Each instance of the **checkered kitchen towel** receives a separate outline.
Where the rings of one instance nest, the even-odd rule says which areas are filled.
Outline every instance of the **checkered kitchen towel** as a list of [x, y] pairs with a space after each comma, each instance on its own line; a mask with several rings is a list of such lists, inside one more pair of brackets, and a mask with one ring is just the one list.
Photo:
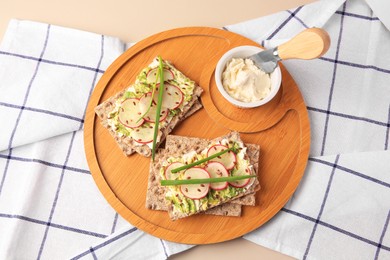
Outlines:
[[[28, 259], [32, 258], [53, 259], [74, 258], [161, 259], [190, 247], [157, 239], [134, 228], [115, 213], [102, 197], [94, 184], [84, 157], [82, 135], [83, 120], [88, 97], [103, 71], [127, 47], [114, 38], [43, 24], [13, 20], [0, 46], [0, 117], [1, 121], [0, 142], [0, 259]], [[390, 154], [389, 150], [390, 109], [390, 32], [364, 1], [350, 1], [334, 0], [320, 2], [225, 28], [251, 38], [268, 47], [277, 45], [309, 26], [324, 27], [332, 38], [332, 47], [323, 58], [311, 61], [284, 61], [285, 65], [300, 87], [309, 110], [312, 132], [312, 148], [306, 173], [300, 186], [286, 206], [268, 224], [243, 237], [254, 242], [301, 259], [390, 259], [390, 233], [387, 229], [390, 217]]]

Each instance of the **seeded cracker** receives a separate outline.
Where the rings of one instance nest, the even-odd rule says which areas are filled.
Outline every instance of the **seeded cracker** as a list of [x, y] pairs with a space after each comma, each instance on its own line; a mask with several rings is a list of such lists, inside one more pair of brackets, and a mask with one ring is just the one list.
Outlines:
[[[210, 141], [205, 139], [185, 137], [175, 136], [167, 136], [166, 149], [158, 151], [155, 162], [151, 162], [146, 203], [146, 207], [150, 209], [161, 210], [167, 210], [170, 205], [166, 205], [165, 194], [167, 187], [163, 187], [159, 185], [161, 178], [158, 170], [161, 168], [161, 163], [171, 156], [179, 156], [192, 150], [199, 152], [205, 148], [209, 143]], [[251, 189], [244, 194], [240, 194], [242, 197], [209, 209], [201, 213], [230, 216], [241, 216], [241, 204], [248, 205], [254, 205], [255, 201], [254, 192], [261, 188], [256, 180]], [[258, 168], [259, 149], [259, 145], [251, 145], [247, 145], [248, 150], [247, 154], [251, 163], [254, 167], [253, 167], [256, 173]], [[239, 139], [238, 133], [232, 133], [226, 136], [212, 140], [212, 141], [221, 140], [227, 137], [235, 140]], [[171, 214], [172, 219], [175, 219], [186, 216], [186, 215]], [[232, 202], [238, 201], [241, 200], [238, 204], [233, 204]]]
[[[137, 77], [135, 83], [102, 103], [95, 108], [95, 112], [100, 119], [103, 126], [108, 129], [120, 148], [127, 157], [136, 152], [146, 157], [150, 157], [152, 152], [151, 146], [152, 142], [136, 142], [141, 141], [139, 138], [135, 139], [136, 134], [146, 130], [153, 129], [155, 123], [145, 120], [140, 126], [134, 127], [130, 127], [126, 126], [125, 122], [121, 122], [120, 117], [120, 110], [124, 100], [129, 99], [140, 99], [152, 91], [153, 85], [156, 81], [153, 77], [153, 72], [157, 69], [158, 63], [155, 59], [149, 66], [143, 69]], [[168, 134], [173, 130], [176, 125], [186, 118], [202, 108], [199, 98], [203, 90], [195, 82], [191, 80], [178, 70], [171, 64], [167, 61], [163, 61], [164, 70], [168, 71], [166, 78], [164, 72], [164, 77], [166, 80], [165, 84], [179, 88], [183, 95], [183, 99], [178, 107], [173, 109], [168, 109], [168, 114], [165, 120], [160, 123], [159, 131], [156, 146], [163, 142]], [[157, 90], [154, 95], [157, 97]], [[146, 118], [150, 121], [150, 116]]]

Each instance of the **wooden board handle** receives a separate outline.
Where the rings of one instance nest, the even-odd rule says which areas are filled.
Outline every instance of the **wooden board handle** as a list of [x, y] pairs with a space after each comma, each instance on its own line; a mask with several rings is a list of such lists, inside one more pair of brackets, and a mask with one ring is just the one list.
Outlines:
[[329, 48], [330, 44], [330, 38], [327, 32], [319, 28], [310, 28], [303, 31], [287, 42], [277, 47], [279, 56], [282, 60], [293, 59], [303, 59], [307, 60], [317, 58], [321, 56], [326, 53]]

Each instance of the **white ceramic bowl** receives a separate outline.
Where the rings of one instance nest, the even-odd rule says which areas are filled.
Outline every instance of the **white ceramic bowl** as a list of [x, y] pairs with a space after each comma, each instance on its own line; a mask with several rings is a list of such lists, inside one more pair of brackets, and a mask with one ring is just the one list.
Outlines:
[[242, 108], [251, 108], [258, 107], [267, 103], [276, 95], [280, 87], [281, 83], [281, 73], [279, 65], [270, 75], [271, 83], [271, 90], [269, 94], [263, 99], [258, 101], [250, 102], [245, 102], [237, 100], [230, 96], [224, 88], [222, 84], [222, 74], [225, 69], [227, 63], [233, 58], [244, 58], [264, 50], [260, 48], [255, 46], [240, 46], [230, 50], [223, 55], [218, 62], [216, 67], [215, 74], [215, 80], [219, 91], [225, 99], [235, 106]]

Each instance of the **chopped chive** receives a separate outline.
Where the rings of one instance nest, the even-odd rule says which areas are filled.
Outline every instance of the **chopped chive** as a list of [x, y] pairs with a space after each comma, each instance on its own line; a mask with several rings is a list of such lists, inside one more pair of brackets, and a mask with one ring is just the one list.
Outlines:
[[234, 147], [230, 147], [230, 148], [223, 150], [210, 156], [200, 160], [194, 162], [190, 164], [185, 165], [171, 170], [172, 173], [176, 173], [186, 169], [190, 168], [208, 161], [217, 157], [221, 155], [230, 151], [234, 150]]
[[158, 99], [156, 110], [156, 117], [154, 131], [154, 135], [152, 147], [152, 160], [154, 161], [156, 149], [156, 146], [158, 131], [160, 117], [162, 102], [164, 86], [164, 80], [163, 65], [161, 57], [160, 56], [158, 57], [159, 61], [159, 69], [158, 71], [160, 75], [160, 83]]
[[240, 180], [257, 177], [257, 175], [239, 175], [241, 176], [236, 176], [222, 177], [214, 178], [194, 179], [172, 180], [161, 180], [160, 182], [162, 186], [184, 185], [193, 184], [194, 184], [215, 183], [228, 181], [229, 182]]

